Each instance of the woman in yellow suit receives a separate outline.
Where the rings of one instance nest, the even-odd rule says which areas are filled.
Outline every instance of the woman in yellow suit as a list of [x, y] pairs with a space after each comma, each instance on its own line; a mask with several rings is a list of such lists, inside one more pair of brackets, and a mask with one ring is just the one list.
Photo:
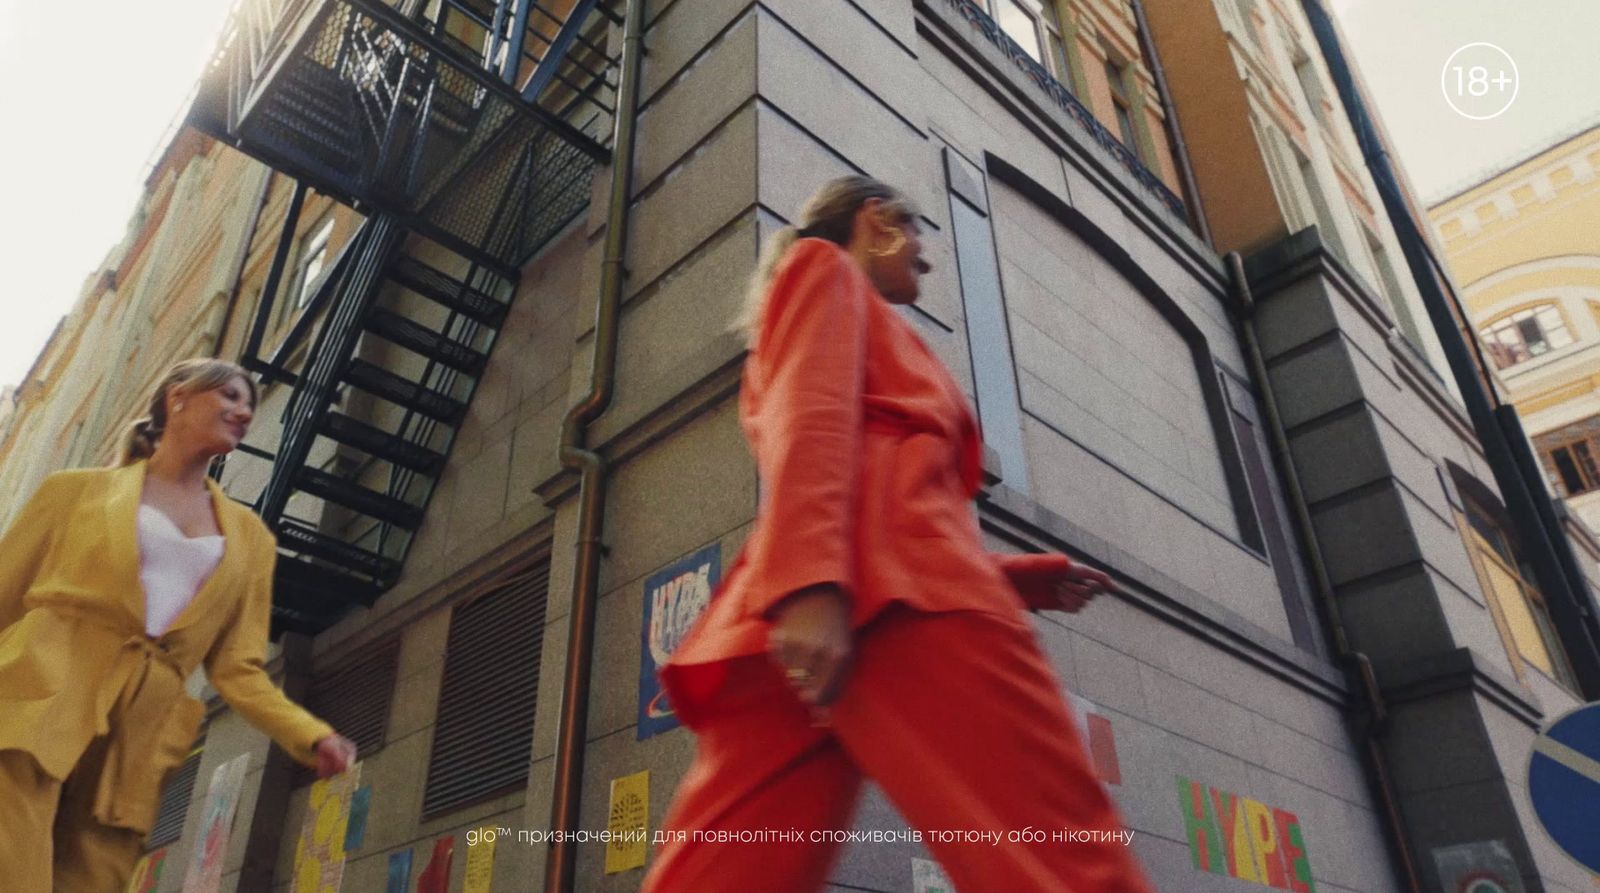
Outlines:
[[6, 893], [121, 893], [156, 816], [162, 780], [187, 756], [205, 709], [185, 692], [185, 680], [202, 663], [212, 685], [233, 708], [324, 778], [344, 771], [355, 758], [355, 745], [282, 695], [264, 670], [276, 545], [271, 532], [252, 512], [228, 498], [206, 474], [211, 460], [236, 448], [248, 431], [257, 393], [241, 368], [218, 360], [190, 360], [173, 367], [150, 400], [149, 416], [133, 425], [121, 467], [57, 472], [45, 480], [0, 539], [0, 868]]

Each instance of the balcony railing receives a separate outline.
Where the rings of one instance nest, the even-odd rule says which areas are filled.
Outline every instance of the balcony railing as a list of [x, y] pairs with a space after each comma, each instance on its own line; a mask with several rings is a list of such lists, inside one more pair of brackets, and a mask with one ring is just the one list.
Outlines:
[[[389, 214], [449, 246], [512, 268], [551, 236], [588, 202], [592, 169], [610, 158], [604, 140], [610, 125], [616, 60], [605, 52], [607, 10], [593, 0], [574, 0], [561, 18], [546, 10], [544, 23], [506, 22], [491, 36], [495, 46], [475, 50], [433, 21], [412, 18], [380, 0], [244, 0], [190, 119], [200, 127], [321, 191], [368, 209]], [[513, 24], [540, 43], [537, 52], [507, 36]]]
[[1086, 107], [1042, 65], [1034, 59], [1018, 44], [973, 0], [945, 0], [970, 26], [1000, 50], [1002, 54], [1071, 118], [1088, 133], [1093, 140], [1113, 156], [1128, 173], [1148, 192], [1181, 219], [1188, 220], [1183, 201]]

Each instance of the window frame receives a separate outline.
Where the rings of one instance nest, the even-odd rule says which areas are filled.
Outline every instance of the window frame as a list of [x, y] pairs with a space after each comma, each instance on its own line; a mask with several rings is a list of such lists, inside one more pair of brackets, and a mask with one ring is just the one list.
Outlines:
[[[1527, 686], [1526, 671], [1531, 668], [1575, 695], [1582, 695], [1571, 659], [1557, 630], [1545, 599], [1514, 540], [1509, 523], [1498, 508], [1484, 503], [1486, 497], [1474, 495], [1453, 469], [1446, 476], [1457, 477], [1455, 489], [1459, 493], [1460, 503], [1452, 506], [1457, 519], [1457, 526], [1491, 615], [1518, 681]], [[1549, 666], [1543, 666], [1527, 648], [1511, 615], [1525, 613]], [[1495, 583], [1497, 576], [1512, 583], [1519, 604], [1509, 602], [1510, 593], [1504, 593]]]
[[[1054, 0], [987, 0], [986, 10], [1001, 30], [1070, 92], [1076, 95], [1079, 91], [1075, 88], [1071, 60], [1071, 49], [1066, 40], [1066, 31], [1062, 28]], [[1008, 19], [1003, 10], [1013, 10], [1030, 21], [1033, 37], [1031, 43], [1022, 40], [1006, 26]]]
[[[1554, 493], [1562, 498], [1570, 498], [1600, 491], [1600, 416], [1591, 416], [1530, 438]], [[1585, 486], [1580, 489], [1572, 488], [1556, 454], [1567, 451], [1574, 471]], [[1583, 446], [1589, 455], [1587, 469], [1573, 460], [1573, 449]]]
[[1131, 63], [1119, 61], [1112, 53], [1108, 52], [1104, 64], [1110, 97], [1113, 105], [1118, 134], [1127, 148], [1142, 159], [1144, 155], [1142, 150], [1135, 110], [1128, 87], [1128, 79]]
[[[1503, 371], [1558, 352], [1578, 343], [1560, 300], [1552, 299], [1525, 304], [1497, 316], [1477, 328], [1477, 336], [1498, 371]], [[1523, 322], [1532, 322], [1539, 330], [1540, 343], [1547, 346], [1535, 353], [1521, 329]], [[1557, 326], [1548, 329], [1540, 319], [1547, 312], [1555, 312], [1561, 323]], [[1520, 357], [1515, 352], [1519, 346], [1505, 344], [1502, 333], [1513, 333], [1520, 343]], [[1552, 344], [1552, 335], [1558, 332], [1567, 339], [1563, 344]], [[1514, 351], [1509, 355], [1501, 351]]]
[[[308, 306], [318, 284], [326, 270], [326, 264], [330, 251], [332, 236], [336, 221], [331, 209], [304, 231], [296, 250], [295, 269], [289, 292], [293, 300], [285, 305], [290, 313], [298, 312]], [[317, 270], [311, 270], [314, 263]]]

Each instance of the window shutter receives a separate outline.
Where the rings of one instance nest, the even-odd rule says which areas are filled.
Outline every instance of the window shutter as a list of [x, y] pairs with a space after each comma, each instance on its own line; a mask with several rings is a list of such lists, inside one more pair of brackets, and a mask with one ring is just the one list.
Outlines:
[[204, 749], [202, 737], [190, 754], [171, 776], [163, 788], [156, 821], [145, 843], [148, 852], [175, 842], [181, 837], [188, 806], [192, 797]]
[[549, 572], [548, 561], [542, 561], [454, 610], [448, 635], [443, 678], [422, 809], [424, 821], [525, 785], [530, 763]]
[[[303, 705], [312, 713], [334, 727], [338, 732], [354, 741], [363, 759], [381, 750], [385, 743], [397, 672], [399, 653], [399, 639], [391, 638], [318, 676], [312, 681]], [[295, 782], [296, 787], [315, 781], [315, 771], [303, 766], [298, 769]]]

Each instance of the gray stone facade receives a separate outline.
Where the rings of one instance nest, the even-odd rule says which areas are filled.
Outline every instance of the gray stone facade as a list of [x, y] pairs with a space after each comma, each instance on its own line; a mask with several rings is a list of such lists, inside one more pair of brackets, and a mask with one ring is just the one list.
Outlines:
[[[1317, 891], [1376, 893], [1400, 889], [1359, 742], [1344, 722], [1354, 693], [1331, 653], [1301, 557], [1273, 552], [1271, 527], [1293, 544], [1282, 487], [1252, 484], [1237, 415], [1261, 421], [1224, 261], [945, 0], [662, 0], [650, 3], [616, 398], [589, 438], [612, 462], [580, 828], [606, 827], [610, 779], [650, 770], [649, 829], [657, 829], [694, 748], [684, 729], [635, 740], [645, 581], [655, 570], [712, 543], [729, 563], [754, 517], [758, 486], [734, 407], [743, 344], [730, 330], [760, 244], [827, 178], [858, 171], [898, 184], [919, 204], [932, 273], [909, 319], [970, 392], [995, 346], [970, 342], [957, 237], [991, 239], [1009, 328], [1020, 453], [992, 455], [979, 517], [996, 550], [1055, 549], [1111, 570], [1127, 590], [1076, 615], [1041, 615], [1034, 623], [1064, 687], [1110, 727], [1121, 780], [1110, 787], [1156, 884], [1169, 893], [1244, 891], [1252, 882], [1198, 868], [1180, 778], [1294, 814]], [[1494, 490], [1470, 429], [1446, 387], [1394, 337], [1383, 309], [1307, 232], [1248, 260], [1263, 350], [1352, 646], [1371, 657], [1393, 713], [1382, 736], [1426, 889], [1437, 889], [1431, 851], [1458, 843], [1500, 839], [1515, 853], [1527, 889], [1576, 892], [1590, 887], [1535, 826], [1521, 781], [1532, 734], [1577, 698], [1539, 673], [1519, 683], [1498, 637], [1451, 506], [1450, 468]], [[520, 294], [398, 587], [310, 642], [312, 672], [322, 672], [393, 636], [402, 644], [383, 748], [366, 756], [362, 780], [374, 790], [365, 841], [346, 864], [344, 890], [383, 890], [389, 853], [414, 849], [413, 886], [436, 836], [457, 835], [452, 890], [461, 889], [468, 828], [546, 829], [574, 570], [576, 482], [561, 471], [554, 452], [563, 413], [586, 389], [604, 221], [604, 172], [588, 213], [523, 268]], [[527, 788], [423, 822], [420, 814], [452, 607], [488, 570], [519, 554], [547, 549], [551, 570]], [[252, 821], [282, 823], [272, 890], [289, 890], [308, 792], [297, 789], [282, 816], [257, 814], [257, 773], [241, 804], [224, 889], [235, 888]], [[916, 845], [862, 844], [846, 851], [833, 890], [910, 892]], [[268, 746], [226, 711], [212, 721], [199, 776], [245, 750], [258, 768]], [[495, 890], [539, 888], [546, 849], [504, 838], [494, 854]], [[603, 846], [580, 847], [577, 889], [589, 893], [637, 890], [642, 871], [603, 874]], [[858, 829], [902, 829], [903, 823], [875, 791], [861, 803]], [[981, 228], [957, 232], [951, 204], [963, 189], [979, 207]], [[182, 867], [197, 830], [201, 784], [172, 864]], [[171, 868], [160, 889], [178, 890], [183, 874]], [[258, 418], [276, 418], [271, 394]]]

